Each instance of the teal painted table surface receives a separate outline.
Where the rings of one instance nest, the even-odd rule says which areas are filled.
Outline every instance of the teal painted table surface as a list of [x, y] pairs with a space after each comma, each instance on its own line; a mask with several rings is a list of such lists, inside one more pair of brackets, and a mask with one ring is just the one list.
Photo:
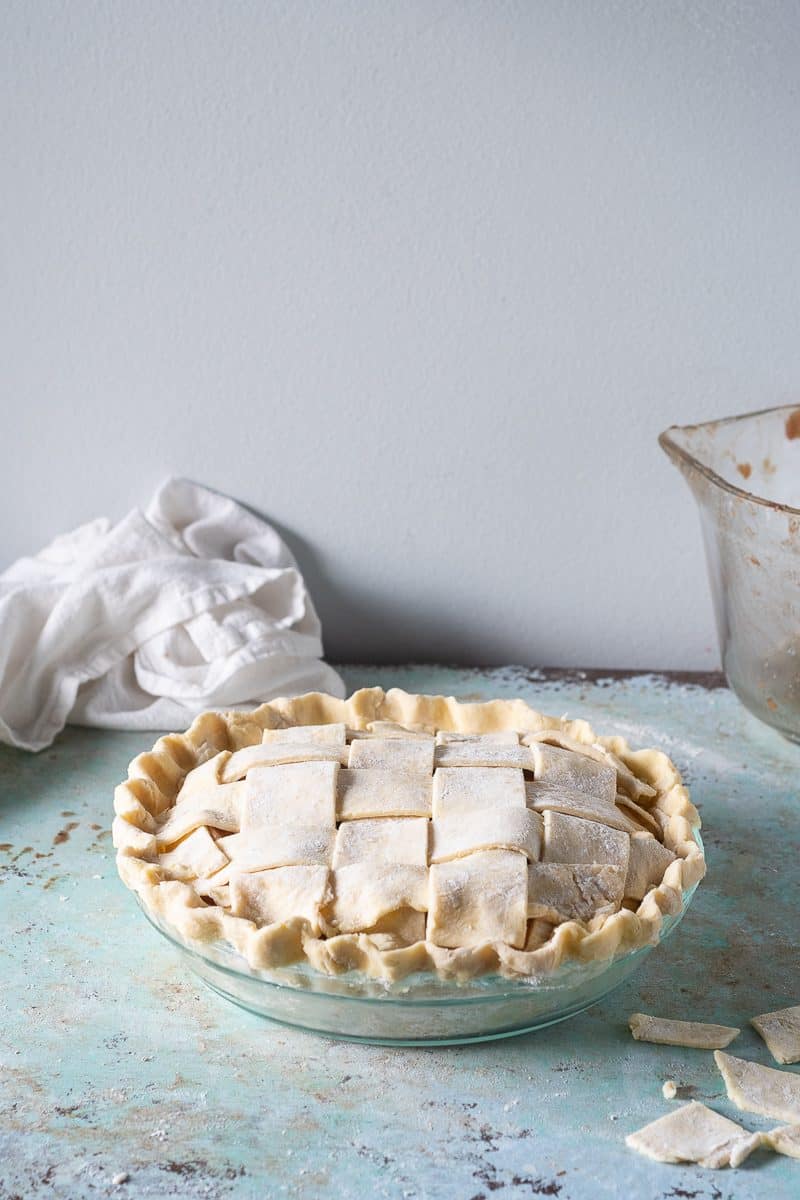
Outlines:
[[756, 722], [715, 678], [540, 672], [511, 668], [483, 671], [427, 667], [344, 669], [348, 687], [378, 684], [473, 699], [519, 696], [548, 713], [586, 716], [600, 733], [621, 732], [636, 746], [660, 745], [677, 761], [703, 817], [709, 871], [682, 926], [622, 988], [577, 1018], [524, 1037], [454, 1048], [397, 1049], [325, 1040], [270, 1023], [231, 1006], [186, 973], [172, 948], [149, 926], [116, 874], [110, 836], [112, 790], [133, 755], [152, 744], [156, 735], [68, 729], [52, 748], [36, 756], [0, 749], [0, 986], [0, 1197], [207, 1197], [418, 1198], [603, 1200], [617, 1198], [800, 1198], [800, 1162], [759, 1151], [738, 1171], [655, 1164], [625, 1147], [624, 1135], [674, 1108], [660, 1093], [663, 1080], [676, 1079], [689, 1095], [757, 1130], [775, 1123], [733, 1109], [709, 1052], [633, 1042], [625, 1021], [634, 1010], [741, 1026], [733, 1052], [769, 1065], [770, 1055], [748, 1023], [749, 1016], [800, 1001], [798, 973], [798, 749]]

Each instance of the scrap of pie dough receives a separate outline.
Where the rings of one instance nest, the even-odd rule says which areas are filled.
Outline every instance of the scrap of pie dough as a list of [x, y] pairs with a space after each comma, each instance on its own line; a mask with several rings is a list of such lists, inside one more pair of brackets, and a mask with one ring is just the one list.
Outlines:
[[665, 1099], [675, 1099], [678, 1091], [678, 1087], [675, 1081], [670, 1079], [665, 1081], [662, 1086], [662, 1093]]
[[699, 1022], [667, 1019], [634, 1012], [629, 1019], [629, 1026], [634, 1039], [661, 1044], [681, 1046], [700, 1049], [717, 1049], [727, 1046], [741, 1031], [737, 1028]]
[[708, 1168], [737, 1167], [761, 1144], [761, 1134], [750, 1134], [738, 1124], [698, 1102], [692, 1102], [674, 1110], [626, 1137], [626, 1144], [641, 1153], [660, 1162], [672, 1163], [691, 1162]]
[[764, 1040], [774, 1059], [784, 1065], [800, 1062], [800, 1005], [798, 1005], [753, 1017], [750, 1022]]
[[800, 1122], [800, 1074], [779, 1070], [716, 1051], [714, 1057], [725, 1083], [728, 1096], [740, 1109], [792, 1123]]
[[775, 1128], [762, 1134], [762, 1141], [764, 1145], [777, 1152], [788, 1156], [800, 1159], [800, 1124], [794, 1124]]

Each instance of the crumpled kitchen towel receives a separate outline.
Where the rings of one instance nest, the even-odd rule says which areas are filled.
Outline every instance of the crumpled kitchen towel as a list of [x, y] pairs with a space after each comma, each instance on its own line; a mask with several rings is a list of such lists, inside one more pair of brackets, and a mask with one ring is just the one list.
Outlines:
[[322, 660], [321, 626], [303, 578], [287, 546], [272, 527], [229, 498], [182, 479], [169, 479], [155, 494], [145, 513], [136, 508], [116, 524], [101, 517], [55, 539], [36, 556], [20, 559], [0, 575], [0, 740], [31, 751], [47, 747], [67, 722], [120, 729], [181, 729], [206, 708], [249, 707], [272, 697], [321, 690], [343, 696], [341, 678]]

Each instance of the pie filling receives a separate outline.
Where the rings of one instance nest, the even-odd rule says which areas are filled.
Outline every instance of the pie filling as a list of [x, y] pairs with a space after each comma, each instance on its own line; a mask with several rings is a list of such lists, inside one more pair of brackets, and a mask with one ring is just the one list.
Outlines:
[[[555, 728], [436, 729], [426, 722], [387, 721], [291, 723], [293, 701], [282, 701], [251, 714], [237, 714], [250, 743], [223, 750], [185, 734], [183, 762], [176, 761], [177, 739], [167, 739], [132, 764], [132, 778], [118, 790], [115, 835], [121, 874], [150, 907], [196, 939], [224, 936], [255, 966], [307, 959], [331, 973], [356, 967], [391, 978], [422, 968], [471, 975], [494, 969], [517, 975], [548, 970], [584, 940], [582, 954], [594, 957], [656, 939], [661, 915], [680, 906], [680, 892], [702, 875], [702, 856], [691, 835], [698, 819], [672, 765], [654, 750], [648, 779], [628, 765], [600, 741], [579, 741], [558, 722]], [[346, 718], [358, 713], [360, 692], [347, 703], [325, 699], [324, 713], [340, 704]], [[494, 725], [503, 705], [460, 705], [449, 701], [450, 710], [492, 709]], [[507, 703], [507, 720], [522, 710], [540, 722], [551, 721], [516, 703]], [[616, 913], [619, 937], [602, 936], [604, 928]], [[436, 698], [404, 697], [418, 702], [419, 716]], [[650, 780], [660, 773], [671, 786], [666, 791]]]

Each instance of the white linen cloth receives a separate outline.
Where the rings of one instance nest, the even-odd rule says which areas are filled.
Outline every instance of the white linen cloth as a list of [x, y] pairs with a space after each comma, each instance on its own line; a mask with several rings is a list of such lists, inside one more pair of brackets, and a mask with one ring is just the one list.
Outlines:
[[342, 680], [322, 660], [321, 626], [304, 581], [287, 546], [271, 526], [229, 498], [185, 480], [169, 479], [155, 494], [145, 513], [136, 508], [115, 525], [101, 517], [55, 539], [34, 557], [20, 559], [0, 575], [0, 741], [35, 751], [48, 746], [67, 722], [118, 729], [182, 729], [204, 709], [249, 707], [273, 697], [317, 690], [344, 695]]

